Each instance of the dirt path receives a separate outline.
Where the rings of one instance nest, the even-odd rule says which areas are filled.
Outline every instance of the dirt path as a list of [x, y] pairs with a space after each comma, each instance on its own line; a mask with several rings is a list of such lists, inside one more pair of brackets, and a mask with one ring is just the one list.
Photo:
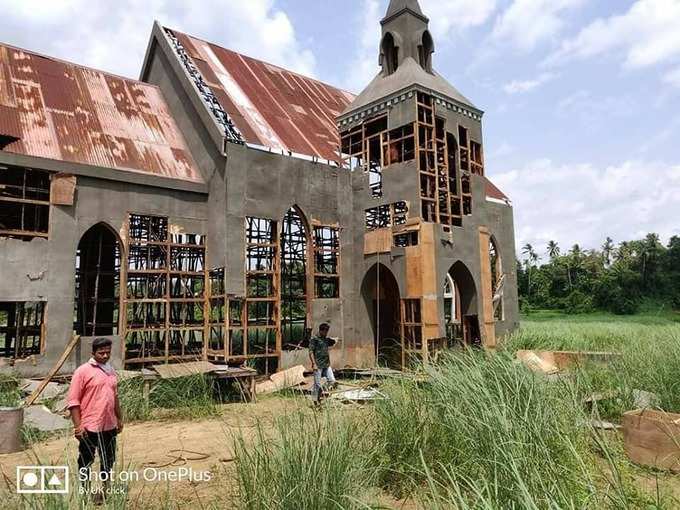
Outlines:
[[[135, 471], [144, 479], [146, 468], [167, 472], [177, 472], [179, 468], [191, 468], [194, 473], [211, 472], [212, 481], [189, 482], [143, 481], [130, 484], [129, 501], [134, 502], [133, 507], [150, 508], [150, 502], [156, 501], [159, 505], [164, 493], [169, 489], [174, 503], [207, 502], [218, 494], [225, 499], [234, 493], [234, 474], [232, 445], [234, 434], [238, 433], [247, 439], [255, 435], [257, 422], [267, 427], [275, 417], [291, 411], [303, 404], [294, 400], [274, 397], [263, 399], [256, 404], [233, 404], [222, 407], [222, 415], [218, 418], [196, 421], [154, 421], [127, 425], [118, 442], [118, 470]], [[16, 467], [27, 465], [69, 465], [73, 471], [77, 455], [77, 442], [70, 434], [46, 442], [35, 444], [28, 450], [16, 454], [0, 455], [0, 469], [3, 474], [0, 484], [0, 492], [7, 490], [13, 494], [16, 481]], [[157, 476], [152, 471], [148, 476]], [[172, 452], [179, 449], [184, 452]]]

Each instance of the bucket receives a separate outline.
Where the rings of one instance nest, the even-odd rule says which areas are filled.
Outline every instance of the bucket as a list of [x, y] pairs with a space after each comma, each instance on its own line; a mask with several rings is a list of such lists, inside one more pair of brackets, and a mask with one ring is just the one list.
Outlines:
[[24, 415], [24, 409], [19, 407], [0, 407], [0, 454], [5, 454], [18, 452], [23, 450], [21, 431]]

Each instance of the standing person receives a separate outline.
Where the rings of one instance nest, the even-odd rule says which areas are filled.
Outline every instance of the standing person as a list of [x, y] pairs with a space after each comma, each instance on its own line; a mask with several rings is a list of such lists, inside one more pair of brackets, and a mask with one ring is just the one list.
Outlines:
[[330, 385], [335, 385], [336, 381], [330, 364], [329, 347], [335, 344], [334, 340], [328, 338], [328, 334], [330, 327], [328, 323], [324, 323], [319, 326], [319, 334], [310, 340], [309, 349], [310, 358], [314, 374], [313, 398], [316, 405], [320, 402], [322, 390], [321, 382], [324, 375]]
[[110, 362], [112, 343], [110, 339], [98, 338], [92, 342], [92, 358], [76, 370], [72, 378], [68, 394], [68, 406], [74, 427], [74, 435], [79, 440], [78, 477], [89, 488], [90, 468], [94, 461], [96, 451], [99, 455], [100, 467], [100, 480], [104, 481], [103, 491], [95, 493], [95, 501], [100, 503], [113, 475], [112, 471], [116, 452], [116, 437], [123, 429], [123, 420], [118, 397], [116, 373]]

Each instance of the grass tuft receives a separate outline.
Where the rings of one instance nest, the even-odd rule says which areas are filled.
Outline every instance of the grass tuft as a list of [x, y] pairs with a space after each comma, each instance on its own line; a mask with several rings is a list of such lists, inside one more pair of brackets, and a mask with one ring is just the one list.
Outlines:
[[298, 510], [339, 509], [349, 510], [371, 508], [362, 499], [367, 489], [375, 485], [377, 468], [374, 448], [365, 432], [365, 424], [358, 418], [327, 412], [311, 415], [301, 412], [276, 420], [273, 433], [267, 433], [261, 426], [258, 430], [255, 446], [241, 438], [236, 439], [236, 466], [243, 510]]

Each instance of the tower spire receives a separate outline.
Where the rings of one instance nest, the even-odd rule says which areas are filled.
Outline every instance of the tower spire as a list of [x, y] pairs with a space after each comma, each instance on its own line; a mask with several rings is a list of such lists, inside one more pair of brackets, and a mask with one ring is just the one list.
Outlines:
[[418, 0], [390, 0], [386, 15], [382, 22], [383, 23], [387, 22], [391, 18], [400, 14], [404, 11], [410, 11], [411, 13], [427, 20], [420, 7]]
[[400, 66], [409, 58], [414, 60], [423, 69], [428, 73], [432, 73], [432, 66], [431, 57], [434, 50], [434, 43], [428, 28], [429, 20], [423, 13], [417, 0], [391, 0], [385, 18], [381, 21], [382, 29], [382, 36], [380, 52], [380, 60], [384, 77], [395, 73]]

